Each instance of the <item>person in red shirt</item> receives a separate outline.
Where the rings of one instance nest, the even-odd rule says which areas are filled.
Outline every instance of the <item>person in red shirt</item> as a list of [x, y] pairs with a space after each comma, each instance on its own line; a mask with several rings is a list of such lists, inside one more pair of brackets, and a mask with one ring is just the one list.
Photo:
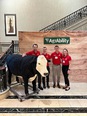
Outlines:
[[[43, 51], [42, 55], [44, 55], [48, 62], [47, 63], [47, 69], [49, 73], [46, 77], [47, 87], [48, 88], [50, 88], [49, 83], [49, 79], [50, 69], [49, 64], [51, 56], [47, 53], [47, 47], [43, 47]], [[43, 84], [43, 88], [46, 88], [45, 82], [45, 78], [43, 76], [42, 80]]]
[[[55, 53], [54, 51], [51, 55], [53, 66], [52, 65], [53, 77], [53, 88], [55, 88], [56, 84], [56, 80], [57, 82], [57, 87], [60, 88], [61, 88], [60, 85], [60, 78], [61, 68], [61, 64], [62, 54], [59, 50], [59, 46], [57, 45], [53, 48], [55, 49]], [[57, 76], [57, 80], [56, 78]]]
[[65, 47], [63, 50], [62, 63], [62, 70], [64, 78], [65, 84], [64, 90], [65, 89], [67, 92], [70, 88], [70, 85], [68, 77], [70, 69], [69, 70], [69, 66], [71, 61], [71, 56], [69, 54], [67, 49]]
[[[29, 51], [24, 54], [23, 55], [23, 56], [28, 55], [32, 55], [39, 56], [40, 55], [40, 51], [38, 51], [38, 45], [37, 44], [33, 44], [32, 48], [33, 46], [33, 50]], [[38, 87], [40, 90], [44, 90], [43, 89], [41, 86], [41, 76], [39, 72], [37, 72], [38, 74], [37, 73], [38, 79]], [[32, 82], [34, 86], [33, 90], [35, 90], [36, 86], [35, 88], [36, 84], [36, 79]]]
[[31, 51], [26, 52], [26, 55], [32, 55], [39, 56], [40, 55], [40, 51], [36, 50], [38, 49], [38, 45], [37, 44], [33, 44], [33, 50]]

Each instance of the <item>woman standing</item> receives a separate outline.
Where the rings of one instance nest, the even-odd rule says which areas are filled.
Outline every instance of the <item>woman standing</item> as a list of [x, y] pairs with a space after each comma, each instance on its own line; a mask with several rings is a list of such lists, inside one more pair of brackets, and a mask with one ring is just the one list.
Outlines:
[[67, 92], [70, 88], [70, 83], [68, 78], [70, 70], [69, 66], [70, 67], [71, 56], [69, 54], [67, 49], [65, 47], [63, 50], [62, 63], [62, 70], [64, 78], [65, 84], [64, 90], [65, 89]]

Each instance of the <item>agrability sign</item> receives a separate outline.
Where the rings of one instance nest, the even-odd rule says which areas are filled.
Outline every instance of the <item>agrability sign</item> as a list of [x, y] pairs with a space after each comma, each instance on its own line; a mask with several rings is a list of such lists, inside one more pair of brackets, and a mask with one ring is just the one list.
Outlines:
[[44, 40], [44, 44], [70, 44], [70, 37], [45, 37]]

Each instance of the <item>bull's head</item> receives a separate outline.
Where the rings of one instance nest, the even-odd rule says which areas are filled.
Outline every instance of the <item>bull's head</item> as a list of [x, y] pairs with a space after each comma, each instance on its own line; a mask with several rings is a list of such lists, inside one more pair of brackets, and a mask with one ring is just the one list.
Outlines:
[[36, 69], [41, 75], [42, 77], [46, 77], [48, 74], [47, 66], [47, 62], [46, 58], [42, 55], [38, 56], [37, 60]]

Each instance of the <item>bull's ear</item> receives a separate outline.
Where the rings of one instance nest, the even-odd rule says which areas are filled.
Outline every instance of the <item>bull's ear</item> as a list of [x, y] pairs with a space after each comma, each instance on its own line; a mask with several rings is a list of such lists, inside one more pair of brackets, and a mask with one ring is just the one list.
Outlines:
[[37, 59], [38, 59], [38, 61], [46, 60], [47, 59], [43, 56], [45, 55], [39, 55]]
[[45, 58], [44, 57], [44, 55], [40, 55], [41, 59]]

